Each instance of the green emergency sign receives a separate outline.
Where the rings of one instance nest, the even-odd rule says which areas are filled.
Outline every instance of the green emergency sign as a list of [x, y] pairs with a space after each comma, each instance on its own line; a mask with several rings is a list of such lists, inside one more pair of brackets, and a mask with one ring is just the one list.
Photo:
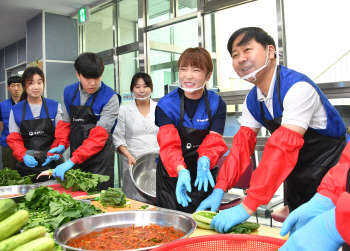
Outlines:
[[78, 16], [79, 24], [82, 24], [87, 22], [88, 20], [89, 22], [88, 18], [89, 12], [88, 14], [89, 8], [86, 6], [80, 9], [79, 10]]

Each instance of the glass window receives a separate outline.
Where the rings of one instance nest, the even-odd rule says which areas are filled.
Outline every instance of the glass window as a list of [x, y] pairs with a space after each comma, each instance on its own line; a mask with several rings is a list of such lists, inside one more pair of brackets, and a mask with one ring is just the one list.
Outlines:
[[178, 75], [177, 62], [182, 52], [190, 47], [198, 47], [198, 23], [196, 18], [170, 26], [162, 28], [149, 32], [149, 37], [150, 51], [149, 62], [151, 75], [154, 87], [152, 98], [159, 98], [165, 95], [169, 90], [173, 90], [172, 84], [178, 80]]
[[286, 29], [286, 38], [288, 67], [305, 74], [317, 83], [333, 82], [350, 80], [350, 72], [349, 68], [350, 62], [350, 33], [345, 30], [349, 23], [348, 12], [350, 8], [350, 1], [346, 0], [328, 1], [323, 1], [311, 0], [307, 1], [297, 0], [284, 0], [285, 25]]
[[121, 105], [125, 105], [131, 102], [132, 98], [130, 87], [132, 77], [138, 72], [139, 72], [139, 52], [137, 51], [133, 51], [135, 52], [130, 52], [119, 56], [119, 67], [120, 89], [119, 94], [121, 95], [121, 99], [122, 99]]
[[89, 22], [83, 25], [83, 45], [82, 52], [92, 52], [96, 53], [107, 50], [113, 48], [113, 5], [108, 7], [97, 12], [92, 14], [91, 14]]
[[114, 65], [113, 63], [111, 64], [106, 64], [104, 70], [101, 80], [108, 86], [114, 90], [115, 90], [115, 78], [114, 69]]
[[117, 3], [118, 21], [118, 46], [120, 46], [124, 45], [138, 41], [138, 1], [136, 0], [125, 0]]
[[147, 26], [155, 24], [160, 22], [165, 21], [170, 19], [170, 1], [168, 0], [148, 0], [148, 19]]
[[180, 16], [185, 15], [189, 13], [193, 13], [193, 12], [197, 11], [197, 0], [178, 0], [178, 12], [177, 16]]
[[[278, 40], [277, 29], [276, 1], [272, 0], [261, 0], [241, 5], [213, 13], [205, 15], [204, 19], [205, 37], [205, 46], [207, 50], [211, 52], [216, 70], [216, 74], [213, 75], [215, 87], [216, 82], [220, 92], [232, 91], [237, 90], [251, 89], [253, 85], [247, 81], [241, 80], [234, 70], [232, 64], [232, 59], [226, 48], [229, 37], [237, 30], [244, 27], [260, 27], [269, 33], [274, 38], [277, 47]], [[249, 18], [247, 18], [247, 13], [249, 13]]]

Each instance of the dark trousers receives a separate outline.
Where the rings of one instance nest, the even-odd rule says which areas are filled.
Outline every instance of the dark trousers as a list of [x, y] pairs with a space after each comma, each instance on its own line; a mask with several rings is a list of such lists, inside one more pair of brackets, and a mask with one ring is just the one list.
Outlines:
[[14, 170], [16, 169], [16, 164], [18, 160], [12, 155], [13, 152], [11, 148], [10, 147], [6, 147], [2, 146], [2, 160], [3, 168], [7, 167]]

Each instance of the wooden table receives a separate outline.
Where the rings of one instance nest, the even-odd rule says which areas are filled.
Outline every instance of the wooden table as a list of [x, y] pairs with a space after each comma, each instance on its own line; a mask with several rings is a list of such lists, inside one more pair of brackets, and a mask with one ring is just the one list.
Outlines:
[[[123, 211], [134, 210], [138, 210], [142, 206], [147, 204], [145, 203], [144, 203], [130, 199], [126, 199], [131, 202], [131, 204], [126, 206], [127, 207], [118, 207], [114, 208], [110, 206], [109, 206], [105, 209], [100, 202], [96, 201], [92, 201], [92, 205], [97, 206], [95, 207], [100, 207], [100, 209], [107, 213], [110, 212]], [[251, 234], [266, 236], [282, 239], [286, 240], [288, 239], [288, 235], [284, 236], [285, 237], [280, 236], [280, 229], [278, 228], [269, 227], [261, 225], [259, 229], [252, 232]], [[188, 237], [194, 237], [206, 235], [219, 234], [219, 233], [213, 230], [209, 230], [198, 228]], [[92, 196], [82, 196], [77, 198], [82, 199], [98, 197], [100, 195], [94, 195]]]

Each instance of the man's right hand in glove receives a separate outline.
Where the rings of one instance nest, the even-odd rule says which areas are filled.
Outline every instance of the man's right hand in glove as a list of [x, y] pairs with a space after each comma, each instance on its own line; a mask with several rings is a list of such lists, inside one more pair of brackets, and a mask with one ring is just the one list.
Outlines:
[[217, 211], [221, 204], [222, 199], [224, 195], [224, 191], [221, 189], [214, 189], [211, 195], [209, 196], [204, 200], [203, 200], [199, 206], [196, 211], [202, 211], [208, 209], [206, 208], [211, 208], [211, 210], [209, 211], [215, 212]]

